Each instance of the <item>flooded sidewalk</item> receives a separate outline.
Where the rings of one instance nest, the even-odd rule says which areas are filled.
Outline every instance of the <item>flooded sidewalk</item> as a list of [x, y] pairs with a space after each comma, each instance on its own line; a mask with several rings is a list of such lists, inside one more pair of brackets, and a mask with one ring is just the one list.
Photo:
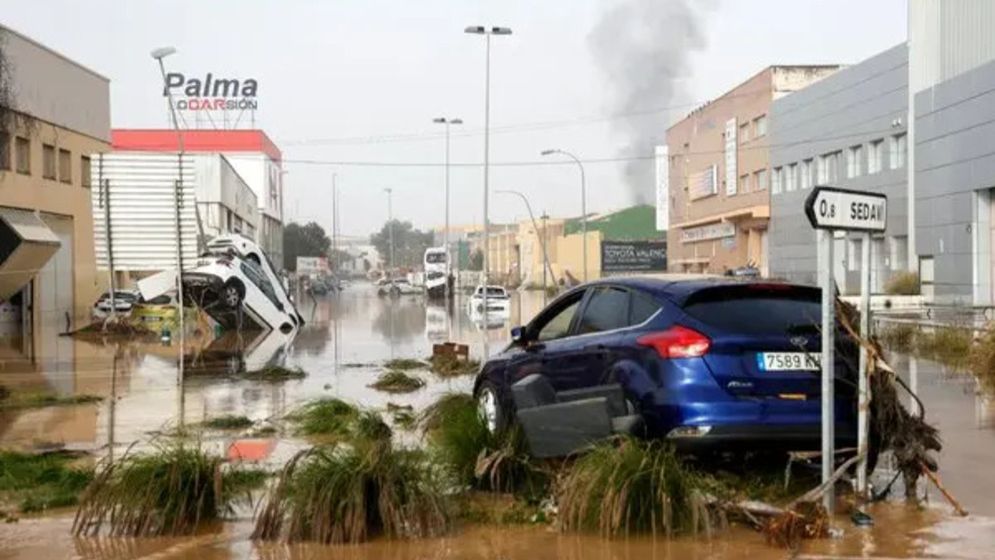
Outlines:
[[[419, 411], [445, 393], [471, 390], [472, 376], [443, 379], [420, 367], [408, 372], [425, 382], [423, 387], [409, 393], [391, 394], [371, 388], [389, 359], [427, 359], [434, 344], [450, 340], [470, 345], [471, 356], [481, 358], [485, 344], [492, 354], [508, 343], [509, 327], [526, 322], [543, 307], [540, 292], [513, 293], [509, 314], [484, 325], [461, 300], [449, 306], [430, 304], [421, 296], [378, 297], [372, 285], [355, 284], [336, 296], [302, 299], [299, 307], [307, 323], [297, 336], [191, 338], [184, 349], [155, 340], [136, 341], [67, 339], [39, 364], [20, 359], [17, 342], [0, 347], [0, 383], [14, 394], [94, 395], [102, 400], [82, 404], [10, 409], [0, 408], [0, 448], [21, 450], [66, 449], [85, 451], [97, 459], [147, 444], [159, 433], [225, 416], [244, 416], [257, 425], [274, 424], [304, 403], [320, 397], [336, 397], [367, 408], [386, 410], [389, 405]], [[72, 510], [61, 510], [39, 516], [23, 516], [17, 523], [0, 524], [0, 558], [361, 558], [365, 559], [448, 558], [784, 558], [789, 553], [766, 545], [760, 533], [737, 527], [712, 538], [637, 538], [615, 539], [560, 534], [547, 527], [501, 527], [464, 525], [445, 538], [410, 541], [376, 541], [362, 545], [336, 546], [262, 544], [250, 541], [252, 511], [217, 526], [215, 532], [187, 538], [124, 539], [71, 537]], [[930, 490], [930, 508], [883, 502], [868, 509], [876, 521], [872, 528], [857, 528], [842, 514], [834, 522], [844, 530], [841, 538], [803, 542], [801, 557], [990, 558], [995, 544], [995, 478], [987, 475], [995, 459], [995, 403], [981, 392], [972, 378], [921, 360], [899, 358], [892, 364], [920, 395], [929, 421], [938, 425], [944, 444], [939, 470], [945, 484], [972, 515], [966, 519], [953, 517], [937, 492]], [[273, 472], [308, 443], [279, 429], [262, 435], [243, 431], [204, 431], [204, 445], [223, 454], [237, 448], [239, 456]], [[246, 378], [237, 372], [275, 366], [304, 370], [306, 378], [279, 380]], [[415, 433], [402, 432], [411, 442], [418, 442]]]

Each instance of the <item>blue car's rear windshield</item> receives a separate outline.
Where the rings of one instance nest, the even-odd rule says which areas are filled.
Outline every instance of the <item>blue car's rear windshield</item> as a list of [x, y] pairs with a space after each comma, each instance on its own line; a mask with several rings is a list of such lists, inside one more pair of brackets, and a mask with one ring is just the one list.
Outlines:
[[821, 292], [816, 289], [776, 285], [770, 287], [746, 284], [742, 286], [725, 286], [706, 289], [690, 295], [682, 307], [687, 314], [708, 325], [729, 333], [766, 335], [779, 334], [804, 334], [818, 331], [821, 320]]

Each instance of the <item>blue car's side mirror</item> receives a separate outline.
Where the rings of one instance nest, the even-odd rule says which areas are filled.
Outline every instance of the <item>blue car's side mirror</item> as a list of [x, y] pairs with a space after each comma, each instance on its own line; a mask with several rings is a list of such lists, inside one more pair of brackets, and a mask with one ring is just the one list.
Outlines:
[[525, 332], [524, 328], [520, 326], [516, 326], [511, 328], [510, 332], [511, 336], [512, 343], [519, 343], [523, 341]]

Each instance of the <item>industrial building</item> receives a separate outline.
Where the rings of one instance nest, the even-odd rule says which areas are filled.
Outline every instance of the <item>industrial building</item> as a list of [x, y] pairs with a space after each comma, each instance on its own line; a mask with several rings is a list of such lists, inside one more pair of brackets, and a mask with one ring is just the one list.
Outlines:
[[181, 147], [186, 154], [221, 154], [234, 171], [256, 196], [259, 215], [259, 220], [254, 238], [274, 263], [283, 266], [283, 188], [282, 153], [268, 136], [262, 130], [216, 130], [200, 129], [176, 131], [167, 129], [114, 129], [112, 133], [112, 145], [115, 152], [140, 152], [178, 155]]
[[[256, 195], [225, 156], [215, 153], [169, 154], [150, 152], [115, 151], [95, 158], [92, 170], [95, 245], [98, 265], [103, 270], [113, 269], [117, 275], [116, 286], [129, 286], [132, 280], [151, 273], [176, 268], [179, 238], [184, 268], [196, 266], [196, 259], [211, 238], [228, 233], [241, 233], [255, 240], [260, 217]], [[108, 248], [113, 248], [113, 254], [109, 256]]]
[[57, 334], [88, 323], [90, 309], [105, 284], [96, 267], [94, 253], [90, 169], [95, 155], [109, 150], [110, 130], [109, 79], [13, 30], [0, 26], [0, 41], [10, 74], [13, 98], [0, 101], [0, 168], [0, 304], [3, 308], [0, 336], [15, 341], [20, 354], [31, 359], [40, 356], [63, 356], [58, 347], [66, 344]]
[[806, 66], [771, 66], [756, 74], [720, 97], [697, 109], [666, 131], [667, 156], [657, 163], [659, 173], [669, 178], [665, 181], [658, 180], [658, 204], [666, 206], [667, 239], [670, 271], [721, 273], [748, 266], [766, 274], [768, 266], [768, 223], [770, 215], [768, 188], [770, 175], [769, 150], [770, 106], [774, 100], [805, 87], [834, 73], [839, 67], [834, 65], [810, 65]]
[[[892, 274], [906, 270], [908, 253], [906, 188], [907, 160], [906, 116], [907, 110], [908, 56], [906, 46], [901, 44], [858, 64], [847, 67], [798, 92], [774, 101], [770, 113], [771, 217], [770, 236], [770, 276], [811, 284], [817, 283], [816, 233], [802, 211], [814, 184], [885, 193], [889, 198], [888, 228], [884, 234], [874, 236], [871, 241], [872, 291], [881, 292]], [[839, 234], [834, 242], [834, 273], [842, 292], [849, 293], [859, 290], [861, 236]]]

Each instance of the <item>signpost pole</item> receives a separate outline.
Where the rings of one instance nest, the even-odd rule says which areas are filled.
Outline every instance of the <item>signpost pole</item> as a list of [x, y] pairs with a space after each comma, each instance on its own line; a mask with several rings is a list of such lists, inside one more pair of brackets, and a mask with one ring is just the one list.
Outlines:
[[[821, 255], [822, 320], [821, 327], [821, 368], [822, 372], [821, 387], [821, 449], [822, 457], [821, 474], [822, 482], [826, 483], [831, 477], [833, 472], [835, 451], [834, 440], [834, 355], [835, 307], [833, 272], [833, 232], [829, 230], [820, 230], [822, 250]], [[823, 499], [824, 506], [831, 515], [834, 509], [835, 498], [833, 488], [826, 489]]]
[[[858, 452], [861, 456], [857, 466], [857, 490], [859, 496], [866, 496], [867, 489], [868, 417], [869, 409], [869, 367], [867, 350], [861, 347], [859, 359], [858, 396]], [[870, 336], [870, 252], [871, 236], [869, 232], [861, 235], [861, 267], [860, 288], [861, 292], [860, 307], [860, 336], [866, 339]]]
[[[821, 398], [822, 480], [825, 485], [832, 476], [835, 462], [835, 397], [834, 393], [835, 375], [834, 342], [836, 328], [835, 315], [835, 284], [833, 278], [833, 255], [834, 233], [838, 231], [860, 232], [862, 236], [861, 297], [861, 337], [869, 334], [870, 232], [884, 233], [887, 226], [887, 198], [884, 194], [822, 186], [816, 186], [806, 200], [804, 210], [813, 228], [817, 229], [821, 248], [819, 256], [820, 281], [822, 292], [821, 356]], [[868, 413], [869, 399], [867, 377], [867, 357], [862, 348], [859, 356], [858, 389], [858, 453], [863, 457], [858, 466], [858, 489], [862, 494], [866, 489], [866, 466]], [[835, 499], [833, 488], [829, 485], [824, 495], [824, 507], [832, 515]]]

